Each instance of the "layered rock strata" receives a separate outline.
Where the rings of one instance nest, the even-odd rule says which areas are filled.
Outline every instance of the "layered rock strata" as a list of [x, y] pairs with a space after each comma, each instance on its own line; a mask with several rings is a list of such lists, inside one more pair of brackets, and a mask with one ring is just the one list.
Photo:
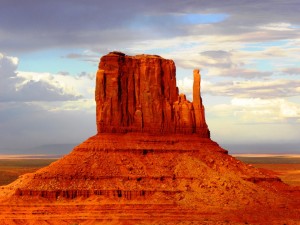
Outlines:
[[[195, 198], [208, 205], [229, 204], [235, 207], [242, 203], [255, 201], [259, 199], [268, 202], [265, 190], [254, 183], [275, 183], [281, 181], [276, 177], [263, 173], [259, 170], [244, 164], [232, 157], [216, 143], [207, 138], [200, 138], [196, 135], [161, 135], [128, 133], [124, 134], [108, 134], [102, 133], [90, 138], [78, 146], [68, 155], [47, 167], [40, 170], [33, 174], [27, 174], [9, 186], [16, 190], [15, 195], [23, 197], [28, 196], [45, 198], [55, 200], [62, 198], [69, 199], [96, 196], [106, 199], [148, 202], [154, 200], [159, 203], [177, 204], [187, 198]], [[194, 200], [191, 204], [195, 204]]]
[[178, 89], [176, 86], [176, 70], [174, 62], [171, 60], [164, 59], [159, 56], [147, 55], [127, 56], [116, 51], [102, 57], [97, 73], [96, 84], [96, 91], [97, 125], [98, 133], [112, 133], [141, 132], [169, 134], [178, 133], [190, 134], [195, 133], [202, 137], [209, 137], [209, 131], [205, 119], [203, 106], [200, 94], [200, 77], [199, 70], [194, 70], [193, 102], [188, 101], [184, 94], [178, 94]]

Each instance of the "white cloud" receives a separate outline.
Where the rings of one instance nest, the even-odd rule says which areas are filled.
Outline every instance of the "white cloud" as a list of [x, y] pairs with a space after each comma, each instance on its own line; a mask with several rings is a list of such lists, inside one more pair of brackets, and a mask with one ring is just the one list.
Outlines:
[[294, 121], [300, 121], [300, 104], [288, 101], [282, 98], [267, 99], [253, 98], [233, 98], [230, 104], [215, 105], [209, 109], [209, 112], [218, 117], [231, 117], [231, 120], [235, 121], [239, 123], [247, 123], [251, 124], [260, 123], [284, 123]]
[[[255, 80], [247, 80], [243, 81], [239, 80], [234, 81], [213, 82], [208, 80], [210, 78], [204, 75], [205, 80], [202, 77], [201, 88], [203, 94], [208, 94], [214, 96], [226, 96], [244, 98], [255, 98], [268, 99], [282, 97], [300, 96], [300, 80], [277, 79]], [[192, 81], [192, 77], [183, 77], [182, 79], [178, 79], [177, 82], [180, 91], [188, 95], [192, 93], [193, 79]]]
[[259, 26], [259, 29], [266, 30], [285, 31], [289, 31], [294, 30], [294, 29], [292, 25], [293, 24], [287, 23], [282, 22], [280, 23], [270, 23], [265, 25]]
[[129, 48], [129, 54], [142, 53], [159, 54], [165, 58], [173, 59], [178, 67], [191, 70], [195, 68], [205, 69], [207, 76], [226, 77], [229, 79], [235, 78], [246, 79], [263, 78], [275, 75], [284, 75], [284, 69], [293, 67], [296, 68], [300, 59], [299, 53], [299, 46], [295, 39], [278, 42], [270, 40], [266, 40], [258, 42], [244, 42], [228, 35], [223, 36], [211, 35], [187, 35], [183, 37], [172, 37], [167, 40], [162, 39], [156, 40], [146, 41], [135, 43], [135, 47]]
[[260, 80], [250, 81], [238, 81], [218, 83], [212, 84], [206, 89], [205, 88], [205, 93], [208, 93], [212, 95], [223, 95], [239, 97], [250, 98], [269, 98], [282, 97], [299, 96], [300, 94], [299, 89], [300, 81], [281, 79], [276, 79], [274, 80], [266, 80], [258, 81]]
[[[4, 56], [0, 53], [0, 130], [2, 131], [0, 137], [0, 151], [6, 153], [20, 151], [26, 151], [26, 149], [45, 144], [68, 143], [75, 144], [95, 133], [95, 112], [94, 89], [94, 79], [88, 74], [84, 74], [76, 76], [57, 74], [17, 71], [18, 62], [17, 58]], [[38, 150], [42, 152], [43, 148]], [[67, 151], [72, 149], [62, 150]]]
[[41, 73], [32, 72], [16, 71], [18, 64], [18, 59], [14, 57], [10, 57], [0, 54], [0, 101], [22, 101], [26, 102], [37, 101], [61, 101], [76, 100], [82, 98], [93, 98], [94, 92], [93, 85], [94, 87], [94, 81], [89, 75], [79, 76], [63, 75], [59, 74]]
[[59, 74], [43, 73], [29, 72], [19, 71], [17, 76], [23, 79], [22, 83], [19, 83], [17, 86], [18, 89], [22, 89], [24, 85], [25, 86], [30, 82], [42, 82], [59, 89], [65, 94], [70, 95], [87, 98], [92, 98], [94, 94], [94, 79], [88, 74], [81, 76], [76, 76]]
[[191, 95], [192, 93], [193, 81], [194, 80], [188, 77], [184, 77], [183, 79], [177, 79], [177, 85], [179, 89], [179, 92], [182, 93], [183, 93], [187, 95]]

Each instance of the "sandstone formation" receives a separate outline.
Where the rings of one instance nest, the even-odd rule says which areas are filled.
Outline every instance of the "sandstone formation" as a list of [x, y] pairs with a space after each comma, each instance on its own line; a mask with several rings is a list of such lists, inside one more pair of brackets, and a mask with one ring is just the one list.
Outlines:
[[127, 56], [116, 51], [102, 57], [97, 73], [95, 94], [96, 98], [97, 116], [97, 125], [98, 133], [112, 133], [143, 132], [158, 134], [171, 134], [178, 133], [191, 134], [195, 133], [202, 137], [209, 137], [209, 131], [205, 120], [204, 111], [200, 95], [200, 77], [199, 70], [194, 70], [194, 75], [193, 102], [189, 102], [183, 94], [179, 95], [176, 85], [176, 71], [174, 61], [164, 59], [158, 56], [149, 55]]
[[273, 173], [255, 168], [239, 161], [230, 155], [215, 142], [211, 140], [206, 122], [200, 91], [201, 78], [198, 70], [194, 70], [193, 102], [188, 101], [184, 94], [178, 94], [174, 62], [157, 56], [149, 55], [128, 56], [119, 52], [113, 52], [102, 57], [97, 74], [95, 95], [97, 106], [96, 112], [97, 134], [77, 146], [69, 155], [34, 173], [24, 175], [10, 185], [3, 187], [0, 193], [0, 224], [26, 224], [26, 219], [31, 218], [24, 212], [28, 209], [36, 224], [65, 224], [78, 223], [85, 224], [244, 224], [248, 221], [259, 224], [276, 224], [272, 222], [300, 221], [300, 214], [298, 189], [293, 189], [283, 183]]

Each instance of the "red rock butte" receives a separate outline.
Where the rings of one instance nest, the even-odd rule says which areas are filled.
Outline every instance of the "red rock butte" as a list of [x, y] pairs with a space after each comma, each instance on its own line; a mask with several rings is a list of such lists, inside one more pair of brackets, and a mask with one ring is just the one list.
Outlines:
[[113, 52], [102, 57], [97, 74], [95, 95], [97, 107], [97, 125], [98, 133], [110, 133], [143, 132], [158, 134], [191, 134], [195, 133], [204, 138], [209, 138], [209, 131], [205, 119], [204, 108], [200, 94], [200, 77], [199, 70], [194, 70], [193, 102], [189, 102], [184, 94], [178, 94], [178, 89], [176, 85], [176, 69], [173, 61], [164, 59], [159, 56], [149, 55], [126, 56], [125, 54], [118, 52]]
[[101, 58], [96, 77], [96, 89], [95, 93], [97, 134], [75, 147], [73, 151], [54, 163], [31, 174], [26, 174], [0, 191], [0, 221], [4, 224], [26, 224], [26, 218], [32, 218], [27, 224], [42, 224], [40, 220], [46, 220], [48, 224], [68, 224], [80, 221], [88, 224], [224, 224], [219, 222], [230, 221], [234, 224], [242, 224], [246, 221], [254, 223], [267, 224], [271, 221], [276, 222], [299, 221], [299, 191], [285, 184], [271, 172], [255, 168], [238, 160], [231, 156], [215, 142], [210, 139], [210, 133], [205, 120], [205, 114], [200, 91], [200, 78], [199, 70], [194, 70], [193, 101], [189, 102], [183, 94], [179, 94], [176, 85], [176, 69], [173, 61], [152, 55], [128, 56], [119, 52], [111, 52]]

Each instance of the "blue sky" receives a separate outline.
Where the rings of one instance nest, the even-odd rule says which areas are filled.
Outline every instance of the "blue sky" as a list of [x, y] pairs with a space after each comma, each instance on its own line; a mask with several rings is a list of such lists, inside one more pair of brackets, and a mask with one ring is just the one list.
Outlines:
[[84, 61], [78, 60], [74, 64], [74, 60], [70, 59], [66, 54], [68, 54], [68, 51], [72, 51], [75, 58], [77, 54], [81, 54], [85, 50], [77, 49], [68, 49], [70, 50], [64, 49], [50, 49], [48, 50], [22, 54], [19, 56], [20, 62], [19, 60], [18, 70], [22, 71], [45, 72], [55, 73], [66, 72], [73, 74], [79, 73], [84, 71], [87, 72], [91, 72], [91, 73], [95, 71], [95, 63], [88, 63]]
[[[293, 152], [300, 153], [299, 135], [300, 131], [300, 24], [300, 2], [296, 0], [260, 1], [233, 0], [223, 1], [181, 0], [149, 1], [131, 0], [125, 1], [117, 0], [103, 1], [89, 0], [31, 1], [2, 0], [0, 11], [0, 153], [28, 153], [35, 149], [36, 153], [44, 151], [42, 146], [52, 144], [78, 144], [96, 132], [95, 124], [94, 79], [100, 57], [111, 51], [118, 50], [130, 55], [145, 53], [158, 55], [175, 61], [177, 69], [177, 78], [179, 90], [190, 97], [192, 84], [192, 70], [200, 67], [202, 75], [202, 95], [206, 109], [207, 120], [213, 139], [231, 152]], [[71, 150], [62, 148], [63, 153]]]

